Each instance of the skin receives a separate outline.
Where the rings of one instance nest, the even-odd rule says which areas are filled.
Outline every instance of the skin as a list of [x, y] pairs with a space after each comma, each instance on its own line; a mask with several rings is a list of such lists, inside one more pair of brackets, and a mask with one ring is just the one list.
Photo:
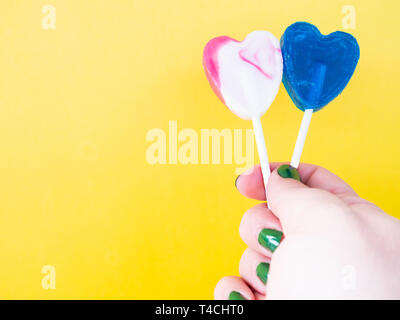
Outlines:
[[[289, 178], [282, 178], [276, 170], [282, 163], [276, 163], [271, 166], [272, 173], [267, 190], [268, 209], [266, 203], [259, 204], [247, 211], [244, 215], [239, 228], [241, 237], [248, 246], [241, 259], [239, 266], [240, 277], [224, 277], [218, 282], [214, 293], [215, 299], [226, 300], [232, 291], [239, 292], [246, 300], [279, 299], [400, 299], [400, 221], [384, 212], [375, 205], [359, 197], [351, 187], [338, 177], [324, 168], [308, 164], [301, 164], [298, 169], [302, 182]], [[264, 187], [260, 167], [257, 166], [238, 178], [236, 184], [240, 193], [252, 199], [265, 200]], [[282, 231], [284, 236], [277, 248], [273, 253], [259, 244], [258, 235], [264, 228]], [[256, 274], [256, 266], [262, 262], [268, 262], [270, 266], [266, 286]]]

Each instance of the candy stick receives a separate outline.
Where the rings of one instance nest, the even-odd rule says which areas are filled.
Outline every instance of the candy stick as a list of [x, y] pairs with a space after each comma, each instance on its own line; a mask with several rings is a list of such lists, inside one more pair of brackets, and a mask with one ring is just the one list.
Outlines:
[[264, 182], [265, 194], [267, 193], [267, 188], [268, 180], [271, 174], [270, 169], [266, 146], [264, 138], [263, 131], [260, 119], [259, 117], [254, 117], [256, 118], [252, 118], [253, 125], [258, 153]]
[[303, 117], [298, 135], [295, 146], [290, 166], [297, 169], [299, 165], [302, 152], [304, 147], [305, 141], [313, 112], [313, 109], [306, 109]]
[[[302, 152], [304, 147], [305, 141], [313, 112], [313, 109], [310, 108], [305, 110], [296, 142], [295, 147], [290, 165], [292, 167], [297, 169], [299, 165]], [[309, 101], [316, 102], [319, 98], [322, 91], [323, 86], [326, 72], [326, 65], [322, 64], [317, 64], [316, 69], [314, 86], [312, 88], [309, 93]]]

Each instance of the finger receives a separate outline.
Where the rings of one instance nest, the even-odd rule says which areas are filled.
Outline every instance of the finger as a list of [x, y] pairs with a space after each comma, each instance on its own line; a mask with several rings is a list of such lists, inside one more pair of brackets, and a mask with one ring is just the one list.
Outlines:
[[216, 286], [214, 293], [215, 300], [255, 300], [255, 297], [252, 291], [249, 287], [244, 280], [239, 277], [233, 276], [228, 276], [221, 279]]
[[266, 289], [266, 284], [268, 279], [270, 259], [262, 255], [255, 251], [250, 249], [246, 249], [241, 258], [239, 266], [239, 272], [241, 276], [254, 290], [263, 295], [265, 295]]
[[235, 185], [239, 192], [245, 196], [249, 198], [265, 201], [266, 200], [265, 193], [263, 178], [260, 165], [258, 164], [240, 175], [236, 177]]
[[302, 182], [309, 187], [314, 188], [325, 190], [337, 196], [347, 195], [352, 196], [357, 196], [356, 192], [344, 181], [333, 173], [322, 167], [310, 164], [300, 164], [298, 171], [300, 175]]
[[239, 228], [239, 232], [242, 239], [248, 246], [250, 248], [268, 257], [271, 257], [274, 250], [276, 249], [283, 238], [282, 229], [281, 225], [277, 217], [267, 208], [266, 203], [260, 203], [247, 211], [243, 217]]
[[[314, 188], [323, 189], [343, 198], [345, 200], [353, 201], [353, 198], [358, 196], [350, 186], [338, 177], [324, 168], [310, 164], [300, 164], [298, 171], [302, 182], [310, 187]], [[236, 181], [236, 186], [243, 195], [250, 198], [260, 200], [266, 200], [265, 197], [264, 185], [261, 170], [259, 165], [257, 165], [250, 169], [238, 177]], [[270, 166], [272, 171], [286, 163], [271, 163]]]
[[[334, 217], [337, 221], [342, 216], [347, 216], [351, 211], [348, 205], [338, 197], [332, 193], [322, 189], [310, 188], [299, 181], [291, 178], [283, 178], [279, 175], [277, 170], [274, 170], [270, 176], [267, 192], [267, 198], [269, 207], [279, 219], [285, 233], [288, 237], [294, 230], [309, 231], [317, 229], [322, 230], [324, 226], [328, 226], [332, 220], [328, 217]], [[307, 177], [312, 180], [312, 175]]]
[[266, 296], [257, 292], [254, 293], [255, 299], [256, 300], [266, 300]]

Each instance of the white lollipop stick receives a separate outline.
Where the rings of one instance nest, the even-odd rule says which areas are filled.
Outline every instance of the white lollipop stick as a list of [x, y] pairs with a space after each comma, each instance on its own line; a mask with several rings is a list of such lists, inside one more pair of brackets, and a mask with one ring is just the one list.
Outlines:
[[257, 117], [252, 119], [254, 132], [255, 134], [257, 148], [262, 172], [265, 190], [265, 195], [267, 192], [267, 186], [269, 178], [271, 173], [269, 163], [266, 146], [264, 138], [263, 131], [260, 119], [261, 118]]
[[313, 112], [313, 109], [306, 109], [304, 113], [300, 128], [295, 146], [290, 166], [297, 169], [299, 165], [301, 156], [304, 146], [308, 130]]

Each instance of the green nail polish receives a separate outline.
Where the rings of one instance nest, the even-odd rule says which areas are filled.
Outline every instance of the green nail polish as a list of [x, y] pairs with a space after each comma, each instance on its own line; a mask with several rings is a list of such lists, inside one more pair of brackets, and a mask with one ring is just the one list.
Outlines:
[[279, 175], [283, 178], [291, 178], [296, 180], [301, 181], [300, 176], [296, 168], [294, 168], [288, 165], [281, 165], [278, 169], [277, 171]]
[[272, 229], [263, 229], [259, 234], [258, 241], [262, 246], [268, 249], [273, 253], [278, 246], [279, 245], [283, 235], [280, 231]]
[[259, 264], [256, 269], [256, 273], [259, 279], [265, 284], [266, 284], [268, 278], [269, 268], [270, 267], [269, 263], [263, 262]]
[[229, 300], [246, 300], [239, 292], [233, 291], [232, 291], [229, 296]]

